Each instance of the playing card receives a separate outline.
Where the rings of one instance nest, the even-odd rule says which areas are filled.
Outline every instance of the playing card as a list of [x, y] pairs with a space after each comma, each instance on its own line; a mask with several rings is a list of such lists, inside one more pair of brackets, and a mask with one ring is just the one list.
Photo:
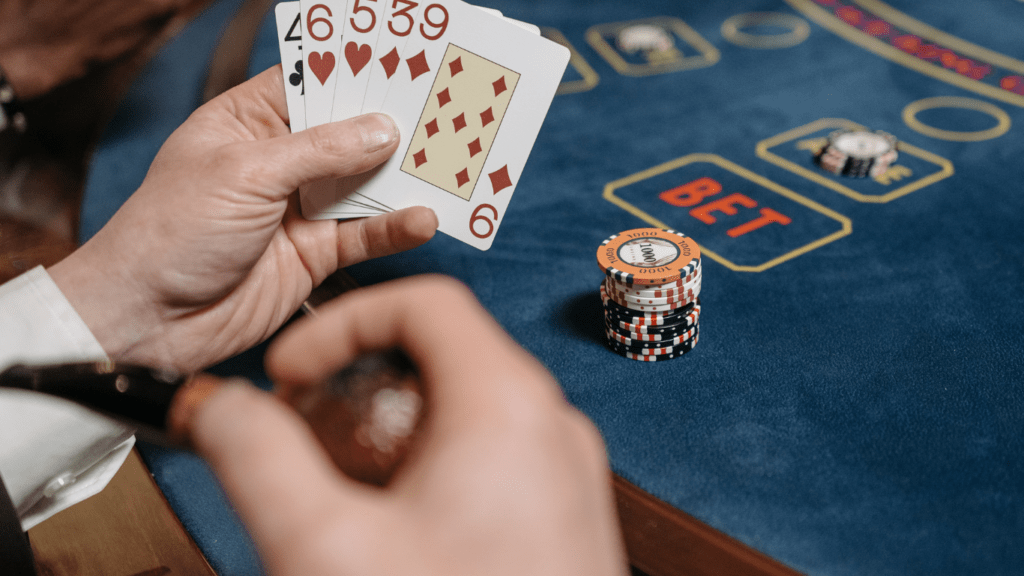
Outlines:
[[[434, 43], [447, 32], [449, 21], [449, 5], [464, 5], [460, 0], [438, 0], [432, 3], [424, 3], [415, 10], [409, 10], [405, 16], [399, 16], [398, 12], [406, 7], [402, 0], [398, 0], [397, 4], [402, 4], [402, 8], [397, 8], [393, 2], [391, 20], [396, 20], [395, 27], [406, 39], [405, 44], [419, 39]], [[388, 162], [366, 173], [353, 176], [333, 182], [334, 196], [328, 200], [328, 195], [325, 191], [325, 184], [318, 184], [316, 193], [319, 217], [336, 218], [345, 218], [352, 211], [351, 207], [345, 206], [347, 200], [366, 201], [372, 198], [363, 193], [363, 183], [379, 180], [381, 175], [387, 171], [386, 167], [393, 164], [395, 160], [393, 156]], [[406, 90], [413, 79], [420, 76], [414, 69], [420, 58], [410, 63], [407, 59], [397, 58], [399, 60], [381, 64], [393, 71], [388, 80], [384, 96], [391, 92], [392, 88], [398, 91]], [[422, 103], [426, 95], [424, 89], [423, 93], [405, 93], [403, 97], [414, 103]], [[408, 132], [399, 125], [403, 140], [403, 145]], [[390, 54], [389, 59], [398, 54], [380, 52], [382, 57]], [[404, 70], [407, 65], [408, 71]]]
[[[373, 63], [377, 60], [376, 49], [378, 38], [388, 23], [388, 8], [405, 1], [415, 7], [417, 3], [404, 0], [350, 0], [343, 22], [345, 27], [342, 42], [342, 55], [332, 108], [332, 121], [340, 121], [360, 114]], [[361, 217], [379, 214], [389, 211], [377, 203], [363, 198], [358, 192], [338, 198], [332, 183], [328, 188], [322, 187], [313, 194], [323, 194], [333, 199], [333, 218]]]
[[[373, 59], [370, 63], [370, 74], [363, 98], [361, 113], [378, 112], [387, 93], [391, 78], [397, 71], [406, 42], [417, 26], [424, 23], [420, 20], [423, 4], [407, 0], [383, 0], [383, 5], [380, 14], [379, 33]], [[340, 218], [365, 216], [364, 209], [369, 208], [385, 212], [391, 210], [356, 191], [346, 196], [344, 192], [339, 192], [330, 216]], [[488, 14], [499, 18], [503, 16], [500, 11], [481, 7], [475, 7]], [[341, 92], [340, 86], [345, 76], [342, 71], [339, 75], [339, 86], [337, 94]], [[530, 25], [512, 20], [508, 20], [529, 29]], [[350, 34], [346, 32], [344, 36], [344, 42], [347, 46]], [[339, 107], [336, 102], [335, 115]]]
[[370, 72], [361, 107], [361, 113], [378, 112], [385, 99], [391, 79], [397, 72], [406, 43], [420, 22], [419, 18], [424, 4], [409, 0], [385, 0], [385, 4], [382, 17], [382, 23], [375, 52], [376, 56], [371, 63]]
[[[362, 106], [372, 78], [376, 72], [379, 77], [382, 67], [379, 49], [380, 38], [386, 35], [393, 37], [392, 30], [408, 35], [413, 23], [413, 12], [418, 13], [419, 4], [410, 0], [360, 0], [349, 5], [349, 15], [345, 20], [346, 30], [343, 36], [343, 49], [344, 61], [339, 72], [339, 81], [336, 87], [332, 116], [333, 120], [340, 120], [362, 113]], [[365, 217], [369, 209], [373, 215], [383, 213], [389, 210], [355, 192], [340, 198], [332, 182], [328, 188], [320, 187], [316, 193], [330, 198], [332, 209], [331, 218]], [[386, 81], [378, 82], [386, 90]]]
[[303, 62], [301, 20], [301, 10], [299, 1], [279, 3], [275, 8], [275, 12], [287, 107], [289, 114], [291, 132], [297, 132], [306, 128], [303, 86]]
[[569, 50], [522, 28], [457, 1], [439, 0], [423, 7], [420, 25], [409, 40], [381, 111], [393, 116], [404, 137], [397, 152], [387, 163], [368, 173], [339, 181], [339, 198], [353, 191], [395, 209], [422, 204], [435, 210], [442, 231], [482, 250], [489, 249], [568, 62]]
[[[408, 0], [382, 0], [384, 3], [382, 8], [375, 57], [371, 60], [369, 74], [363, 93], [360, 113], [366, 113], [379, 111], [390, 86], [390, 81], [402, 60], [401, 55], [408, 38], [416, 33], [418, 27], [424, 24], [421, 18], [424, 3], [419, 3]], [[335, 218], [345, 218], [357, 213], [360, 209], [351, 205], [366, 206], [382, 205], [362, 195], [358, 190], [354, 191], [345, 187], [336, 187], [334, 193], [334, 203], [328, 216]], [[391, 208], [383, 207], [386, 212]]]
[[343, 28], [343, 18], [348, 3], [347, 0], [300, 0], [303, 37], [305, 106], [307, 127], [317, 126], [330, 121], [336, 83]]
[[540, 28], [537, 26], [532, 24], [509, 18], [505, 18], [505, 20], [530, 32], [535, 35], [540, 35], [541, 33]]
[[331, 117], [332, 121], [339, 121], [359, 115], [371, 70], [370, 64], [374, 61], [374, 51], [383, 21], [382, 14], [384, 6], [389, 0], [350, 0], [342, 22], [345, 26], [342, 40], [341, 61], [338, 68], [338, 78], [335, 88]]
[[519, 73], [482, 58], [457, 45], [449, 45], [441, 64], [441, 70], [427, 99], [409, 146], [411, 154], [407, 154], [401, 166], [402, 171], [468, 201], [474, 188], [466, 185], [477, 181], [520, 78]]
[[[303, 35], [304, 75], [304, 100], [306, 116], [306, 127], [314, 127], [331, 121], [335, 92], [341, 60], [341, 50], [345, 15], [350, 0], [300, 0], [300, 16]], [[324, 209], [331, 206], [337, 209], [348, 208], [347, 203], [337, 203], [333, 185], [327, 181], [309, 183], [300, 189], [300, 203], [303, 215], [308, 218], [322, 218]]]
[[[361, 113], [379, 112], [387, 94], [391, 79], [397, 72], [406, 43], [417, 26], [423, 23], [420, 18], [424, 4], [406, 0], [387, 0], [385, 7], [375, 58], [365, 93]], [[503, 18], [502, 13], [495, 9], [476, 6], [474, 7], [494, 17]], [[532, 25], [508, 19], [511, 22], [528, 27]], [[537, 35], [540, 29], [535, 27]]]
[[[289, 111], [291, 132], [297, 132], [306, 128], [303, 83], [302, 21], [300, 1], [278, 3], [275, 11], [287, 106]], [[352, 215], [373, 215], [381, 213], [378, 205], [371, 208], [356, 205]], [[333, 188], [330, 189], [330, 197], [333, 202]], [[308, 195], [310, 190], [305, 190], [301, 195]], [[360, 214], [355, 210], [363, 210], [367, 214]], [[351, 203], [346, 200], [343, 204], [347, 207]], [[308, 198], [305, 202], [308, 208], [310, 203]]]

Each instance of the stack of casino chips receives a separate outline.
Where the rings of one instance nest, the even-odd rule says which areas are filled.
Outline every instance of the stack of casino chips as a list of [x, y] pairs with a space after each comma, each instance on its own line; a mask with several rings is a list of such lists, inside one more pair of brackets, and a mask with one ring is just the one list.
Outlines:
[[826, 145], [816, 154], [815, 161], [821, 168], [835, 175], [859, 178], [871, 177], [876, 178], [884, 174], [898, 158], [897, 140], [894, 136], [882, 131], [869, 132], [865, 130], [839, 129], [829, 135]]
[[677, 231], [652, 228], [625, 231], [602, 242], [597, 254], [598, 263], [606, 277], [600, 288], [608, 346], [617, 353], [632, 360], [651, 362], [673, 359], [685, 355], [695, 347], [699, 339], [700, 294], [702, 277], [700, 251], [698, 246], [692, 239]]

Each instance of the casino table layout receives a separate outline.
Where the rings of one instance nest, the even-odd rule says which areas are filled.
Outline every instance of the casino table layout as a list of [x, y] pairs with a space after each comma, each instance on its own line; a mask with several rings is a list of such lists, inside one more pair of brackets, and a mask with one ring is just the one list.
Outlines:
[[[1024, 573], [1024, 76], [1024, 1], [1012, 0], [910, 2], [905, 0], [570, 1], [523, 2], [488, 0], [485, 4], [542, 27], [543, 34], [572, 48], [572, 60], [491, 250], [479, 251], [442, 234], [418, 250], [352, 267], [348, 272], [363, 285], [426, 272], [446, 273], [464, 281], [511, 335], [556, 375], [568, 399], [595, 422], [607, 442], [632, 560], [650, 574], [1004, 575]], [[671, 228], [691, 236], [702, 248], [701, 341], [690, 354], [668, 362], [640, 363], [615, 355], [604, 343], [596, 248], [611, 234], [638, 227]], [[240, 0], [214, 3], [158, 55], [133, 85], [92, 158], [82, 217], [83, 239], [96, 232], [141, 181], [161, 142], [198, 104], [209, 57]], [[252, 546], [203, 463], [188, 455], [145, 446], [144, 458], [180, 518], [220, 575], [258, 572]], [[830, 134], [840, 128], [886, 132], [898, 138], [898, 159], [876, 177], [852, 178], [825, 173], [812, 160]], [[616, 41], [622, 30], [642, 23], [673, 40], [669, 49], [628, 52]], [[279, 62], [273, 18], [266, 17], [252, 51], [250, 75]], [[267, 386], [258, 348], [218, 366], [221, 373], [242, 373]]]

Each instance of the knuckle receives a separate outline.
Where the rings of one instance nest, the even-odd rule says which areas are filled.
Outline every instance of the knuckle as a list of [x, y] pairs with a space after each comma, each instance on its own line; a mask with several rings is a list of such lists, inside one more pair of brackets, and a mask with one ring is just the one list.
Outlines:
[[368, 226], [371, 224], [370, 220], [363, 219], [359, 221], [357, 230], [356, 239], [358, 253], [362, 255], [361, 258], [372, 257], [375, 245], [371, 237], [371, 232]]

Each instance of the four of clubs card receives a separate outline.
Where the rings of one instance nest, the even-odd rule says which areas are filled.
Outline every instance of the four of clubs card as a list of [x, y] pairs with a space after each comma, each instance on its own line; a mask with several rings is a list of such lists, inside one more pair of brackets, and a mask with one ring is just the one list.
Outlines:
[[302, 214], [309, 219], [338, 219], [366, 217], [416, 205], [431, 207], [438, 216], [440, 230], [483, 251], [490, 248], [570, 58], [567, 48], [540, 36], [538, 27], [504, 17], [500, 12], [453, 0], [300, 0], [276, 5], [278, 35], [291, 128], [293, 132], [377, 111], [392, 116], [399, 128], [402, 141], [393, 157], [370, 172], [338, 180], [312, 183], [300, 191]]

